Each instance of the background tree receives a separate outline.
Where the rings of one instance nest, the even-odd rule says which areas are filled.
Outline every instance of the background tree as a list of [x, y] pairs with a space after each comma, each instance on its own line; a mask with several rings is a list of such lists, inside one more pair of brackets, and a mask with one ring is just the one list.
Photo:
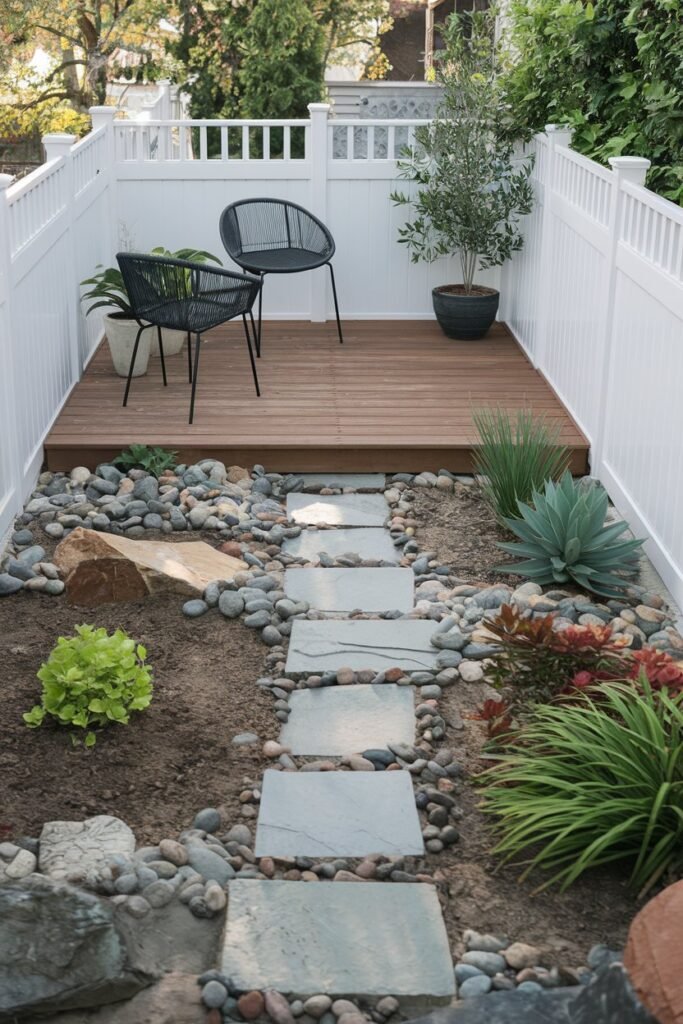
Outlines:
[[320, 101], [323, 91], [325, 40], [324, 30], [305, 0], [258, 0], [247, 20], [240, 48], [242, 58], [238, 76], [241, 116], [247, 118], [286, 118], [307, 117], [307, 103]]
[[[121, 50], [136, 52], [141, 55], [141, 66], [154, 76], [154, 60], [163, 50], [152, 46], [153, 40], [160, 40], [159, 19], [168, 12], [168, 4], [159, 0], [30, 0], [0, 0], [0, 23], [3, 28], [4, 58], [0, 72], [0, 86], [17, 94], [17, 77], [31, 96], [23, 105], [35, 105], [51, 100], [66, 100], [74, 110], [84, 112], [92, 105], [104, 103], [108, 83], [117, 71], [117, 58]], [[43, 80], [27, 78], [25, 63], [37, 46], [42, 46], [53, 59], [53, 66]]]

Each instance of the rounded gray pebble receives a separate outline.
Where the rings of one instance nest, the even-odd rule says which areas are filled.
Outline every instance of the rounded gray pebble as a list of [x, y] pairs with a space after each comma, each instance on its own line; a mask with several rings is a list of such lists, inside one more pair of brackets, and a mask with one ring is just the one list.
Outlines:
[[198, 599], [194, 599], [184, 603], [182, 609], [184, 615], [193, 618], [198, 617], [206, 613], [209, 609], [209, 605], [204, 600]]
[[467, 979], [459, 985], [458, 992], [459, 998], [463, 999], [474, 998], [486, 994], [491, 990], [492, 984], [491, 978], [486, 975], [478, 975]]
[[221, 817], [219, 811], [214, 808], [205, 808], [198, 812], [194, 819], [193, 828], [202, 830], [208, 833], [214, 833], [220, 828], [221, 822]]
[[220, 981], [211, 980], [206, 983], [202, 989], [201, 996], [202, 1001], [207, 1008], [220, 1008], [225, 1002], [228, 997], [228, 991]]

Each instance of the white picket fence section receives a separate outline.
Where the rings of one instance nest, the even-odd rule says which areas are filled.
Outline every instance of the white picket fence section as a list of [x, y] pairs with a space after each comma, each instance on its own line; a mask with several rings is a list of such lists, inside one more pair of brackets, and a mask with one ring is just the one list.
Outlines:
[[631, 157], [612, 158], [610, 171], [569, 149], [570, 133], [550, 127], [534, 140], [536, 205], [526, 223], [526, 248], [504, 268], [502, 315], [539, 370], [543, 373], [591, 441], [591, 467], [637, 535], [649, 537], [646, 550], [680, 607], [683, 603], [683, 409], [680, 394], [683, 371], [683, 210], [642, 187], [650, 161]]
[[[411, 264], [408, 252], [395, 241], [406, 212], [393, 206], [388, 196], [396, 186], [396, 162], [422, 122], [331, 118], [326, 104], [311, 104], [309, 118], [296, 121], [196, 121], [156, 118], [150, 110], [137, 120], [117, 120], [113, 108], [93, 108], [93, 131], [76, 145], [70, 136], [46, 137], [47, 164], [16, 184], [0, 177], [0, 537], [10, 525], [39, 470], [44, 436], [101, 338], [101, 320], [82, 316], [79, 284], [99, 263], [111, 264], [116, 251], [195, 246], [223, 256], [218, 227], [219, 214], [229, 202], [259, 195], [279, 196], [307, 206], [329, 225], [336, 240], [335, 268], [344, 318], [410, 319], [432, 317], [430, 288], [461, 277], [458, 260], [443, 260], [431, 266]], [[502, 291], [501, 316], [572, 413], [592, 443], [592, 468], [637, 532], [649, 535], [648, 552], [676, 599], [683, 605], [683, 443], [679, 391], [683, 368], [683, 211], [642, 187], [647, 160], [618, 157], [609, 171], [571, 150], [569, 135], [552, 127], [533, 141], [536, 205], [525, 226], [526, 247], [502, 271], [482, 278]], [[334, 315], [326, 274], [319, 272], [267, 281], [265, 314], [277, 318], [324, 320]]]

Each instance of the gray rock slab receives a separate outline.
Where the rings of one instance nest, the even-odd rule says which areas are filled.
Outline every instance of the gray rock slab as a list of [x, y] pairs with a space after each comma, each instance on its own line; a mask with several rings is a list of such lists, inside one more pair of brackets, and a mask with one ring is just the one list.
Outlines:
[[383, 495], [378, 494], [311, 495], [300, 493], [289, 493], [287, 497], [287, 510], [288, 518], [299, 524], [356, 527], [384, 527], [389, 513], [389, 507]]
[[312, 608], [322, 611], [345, 612], [358, 609], [367, 612], [381, 612], [395, 609], [404, 612], [410, 611], [414, 604], [414, 574], [410, 568], [317, 568], [290, 569], [286, 571], [284, 587], [286, 595], [296, 601], [305, 600]]
[[306, 882], [235, 880], [229, 884], [229, 911], [221, 969], [241, 991], [272, 988], [291, 996], [306, 997], [320, 992], [335, 997], [351, 996], [366, 997], [389, 995], [426, 999], [445, 1004], [453, 997], [455, 987], [452, 960], [435, 888], [424, 884], [352, 883], [310, 884]]
[[46, 822], [43, 826], [40, 838], [39, 867], [40, 873], [55, 879], [62, 879], [72, 870], [98, 870], [104, 867], [117, 855], [130, 859], [135, 849], [135, 836], [126, 823], [115, 817], [107, 815], [99, 815], [83, 821], [58, 821]]
[[404, 771], [382, 772], [374, 774], [336, 771], [299, 773], [272, 770], [265, 771], [258, 818], [255, 850], [256, 856], [289, 857], [360, 857], [371, 854], [422, 856], [424, 847], [410, 773]]
[[323, 670], [334, 670], [344, 667], [360, 670], [364, 669], [381, 670], [396, 666], [408, 671], [433, 670], [439, 651], [429, 643], [434, 630], [434, 623], [429, 620], [398, 619], [394, 620], [316, 620], [294, 620], [287, 657], [286, 671], [316, 673]]
[[290, 715], [280, 734], [280, 742], [291, 750], [294, 755], [325, 756], [350, 754], [370, 749], [384, 749], [390, 743], [404, 743], [412, 745], [415, 739], [414, 697], [411, 687], [403, 687], [390, 684], [370, 685], [338, 686], [293, 691], [289, 699]]
[[322, 552], [334, 557], [350, 554], [356, 555], [364, 559], [372, 559], [389, 562], [398, 563], [401, 556], [391, 539], [388, 530], [375, 527], [320, 530], [304, 530], [298, 537], [285, 539], [281, 547], [284, 553], [297, 557], [302, 557], [310, 561], [316, 561]]
[[302, 473], [296, 475], [304, 480], [304, 485], [308, 487], [350, 488], [368, 491], [385, 489], [386, 478], [384, 474], [360, 473], [356, 474], [350, 473]]

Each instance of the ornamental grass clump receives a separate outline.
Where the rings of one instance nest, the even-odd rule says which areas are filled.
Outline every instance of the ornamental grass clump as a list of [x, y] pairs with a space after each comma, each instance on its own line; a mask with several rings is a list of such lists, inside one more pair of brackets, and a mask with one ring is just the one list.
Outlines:
[[488, 408], [474, 411], [473, 420], [478, 436], [478, 444], [474, 452], [474, 472], [482, 478], [482, 489], [484, 497], [500, 522], [519, 516], [518, 501], [530, 502], [534, 492], [542, 487], [547, 480], [558, 480], [568, 467], [569, 453], [566, 447], [559, 445], [559, 425], [549, 426], [543, 418], [536, 418], [530, 410], [520, 409], [513, 417], [500, 408]]
[[[96, 743], [96, 735], [92, 728], [113, 723], [128, 724], [131, 712], [145, 710], [152, 700], [152, 671], [146, 664], [147, 650], [119, 629], [109, 636], [105, 629], [84, 624], [76, 627], [75, 636], [59, 638], [52, 652], [37, 674], [43, 685], [41, 703], [22, 716], [29, 727], [39, 727], [49, 715], [60, 724], [86, 730], [84, 741], [88, 748]], [[72, 740], [77, 743], [76, 734], [72, 732]]]
[[505, 517], [504, 523], [522, 542], [498, 543], [499, 547], [510, 554], [525, 556], [524, 561], [497, 566], [499, 570], [524, 576], [542, 585], [573, 583], [586, 590], [608, 597], [618, 597], [627, 585], [627, 577], [636, 573], [639, 559], [638, 549], [645, 542], [641, 539], [620, 539], [628, 526], [624, 520], [605, 526], [608, 503], [607, 493], [598, 485], [588, 487], [577, 484], [567, 470], [559, 483], [546, 482], [543, 494], [534, 489], [532, 496], [533, 506], [518, 501], [519, 518]]
[[683, 695], [653, 690], [643, 675], [637, 688], [629, 683], [604, 684], [581, 694], [571, 704], [538, 705], [530, 722], [517, 733], [512, 744], [479, 779], [485, 786], [483, 811], [495, 817], [500, 840], [494, 850], [507, 862], [531, 851], [522, 878], [539, 869], [551, 873], [538, 888], [538, 892], [557, 882], [563, 891], [588, 869], [615, 862], [630, 866], [629, 886], [643, 894], [668, 874], [674, 876], [683, 869]]

